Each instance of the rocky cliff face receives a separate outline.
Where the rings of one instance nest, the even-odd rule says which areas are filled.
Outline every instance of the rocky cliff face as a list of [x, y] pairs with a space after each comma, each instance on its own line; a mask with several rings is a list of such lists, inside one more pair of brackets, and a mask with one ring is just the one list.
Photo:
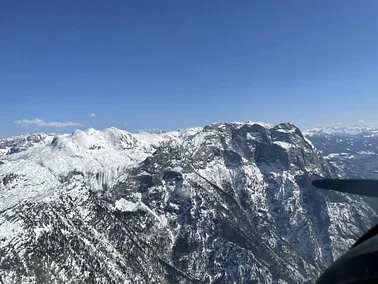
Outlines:
[[321, 155], [294, 125], [287, 123], [274, 126], [252, 123], [219, 123], [196, 129], [162, 134], [132, 134], [116, 129], [78, 131], [70, 135], [61, 135], [34, 143], [21, 151], [10, 151], [14, 143], [3, 144], [0, 166], [0, 280], [4, 283], [305, 283], [312, 283], [317, 275], [371, 226], [377, 218], [374, 211], [359, 198], [317, 190], [311, 186], [311, 181], [319, 176], [330, 177], [335, 175]]

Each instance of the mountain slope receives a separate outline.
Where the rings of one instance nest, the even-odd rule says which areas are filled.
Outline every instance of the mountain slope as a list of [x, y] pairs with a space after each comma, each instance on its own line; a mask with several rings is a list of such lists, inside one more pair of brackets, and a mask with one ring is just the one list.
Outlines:
[[286, 123], [273, 126], [256, 123], [218, 123], [201, 128], [162, 134], [133, 134], [113, 128], [100, 131], [92, 129], [46, 138], [18, 151], [10, 151], [12, 146], [3, 146], [0, 167], [0, 280], [5, 283], [254, 283], [311, 283], [321, 271], [350, 246], [377, 219], [374, 211], [360, 198], [316, 190], [311, 185], [311, 180], [320, 176], [331, 177], [335, 175], [321, 155], [294, 125]]

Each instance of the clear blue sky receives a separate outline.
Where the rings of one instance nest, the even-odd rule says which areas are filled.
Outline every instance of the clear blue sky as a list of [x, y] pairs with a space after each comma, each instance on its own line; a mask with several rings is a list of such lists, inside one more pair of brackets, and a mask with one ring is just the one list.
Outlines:
[[[293, 0], [270, 1], [266, 0], [226, 1], [220, 0], [160, 1], [93, 1], [75, 0], [57, 1], [1, 0], [0, 8], [0, 137], [38, 131], [70, 132], [77, 128], [102, 128], [113, 126], [129, 130], [155, 128], [172, 129], [203, 125], [218, 121], [241, 121], [254, 120], [272, 122], [290, 121], [302, 127], [341, 123], [354, 125], [360, 120], [377, 124], [378, 97], [378, 1], [372, 0], [313, 1]], [[84, 126], [73, 125], [65, 127], [67, 121]]]

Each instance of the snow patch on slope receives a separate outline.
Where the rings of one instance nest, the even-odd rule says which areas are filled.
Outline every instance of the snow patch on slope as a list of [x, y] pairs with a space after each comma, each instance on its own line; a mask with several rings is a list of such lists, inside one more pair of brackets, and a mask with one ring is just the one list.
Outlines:
[[19, 238], [19, 237], [24, 231], [22, 222], [18, 220], [9, 220], [3, 215], [1, 216], [0, 217], [0, 248], [1, 248], [7, 245], [13, 240]]
[[273, 143], [277, 145], [286, 150], [288, 150], [292, 148], [294, 146], [290, 143], [281, 141], [274, 141]]
[[115, 202], [115, 208], [118, 210], [126, 212], [131, 212], [135, 211], [139, 208], [140, 204], [141, 203], [135, 203], [127, 200], [123, 198], [121, 198]]

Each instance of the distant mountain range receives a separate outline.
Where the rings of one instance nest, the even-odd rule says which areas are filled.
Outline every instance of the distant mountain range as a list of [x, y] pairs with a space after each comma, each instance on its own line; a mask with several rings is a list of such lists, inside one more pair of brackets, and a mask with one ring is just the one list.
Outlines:
[[358, 125], [356, 126], [350, 126], [328, 127], [323, 127], [307, 129], [303, 131], [304, 135], [312, 137], [313, 136], [322, 136], [326, 135], [339, 136], [346, 136], [363, 134], [370, 135], [378, 135], [378, 126]]
[[330, 163], [342, 169], [349, 178], [378, 178], [378, 128], [369, 126], [365, 127], [359, 126], [354, 127], [315, 129], [305, 131], [305, 134], [321, 152]]
[[311, 184], [312, 180], [322, 177], [339, 177], [352, 176], [351, 162], [357, 155], [376, 156], [375, 130], [362, 131], [345, 138], [339, 138], [336, 130], [332, 133], [327, 130], [307, 131], [305, 136], [294, 124], [286, 123], [275, 125], [249, 122], [245, 123], [218, 123], [181, 131], [154, 134], [148, 133], [131, 133], [115, 128], [100, 130], [90, 129], [62, 135], [34, 134], [0, 140], [0, 283], [281, 283], [313, 283], [316, 278], [332, 261], [349, 248], [358, 237], [378, 220], [376, 213], [362, 198], [315, 189]]

